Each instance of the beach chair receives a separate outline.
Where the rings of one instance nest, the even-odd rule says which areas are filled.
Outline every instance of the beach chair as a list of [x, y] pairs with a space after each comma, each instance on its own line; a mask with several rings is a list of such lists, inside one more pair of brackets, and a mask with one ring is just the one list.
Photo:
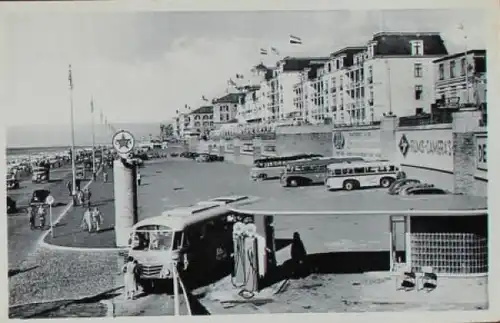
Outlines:
[[412, 290], [417, 286], [416, 273], [408, 266], [401, 266], [403, 267], [399, 268], [398, 273], [399, 273], [397, 277], [401, 279], [396, 279], [396, 282], [397, 290], [411, 291]]
[[434, 273], [433, 267], [429, 266], [423, 266], [422, 269], [422, 275], [420, 278], [421, 282], [421, 286], [420, 290], [424, 290], [428, 292], [432, 291], [433, 290], [437, 287], [437, 275], [438, 274]]

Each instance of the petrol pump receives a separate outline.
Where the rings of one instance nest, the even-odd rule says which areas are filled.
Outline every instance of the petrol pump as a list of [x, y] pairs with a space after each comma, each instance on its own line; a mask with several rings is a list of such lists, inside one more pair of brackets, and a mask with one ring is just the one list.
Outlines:
[[233, 228], [234, 263], [232, 281], [235, 288], [241, 288], [245, 291], [250, 292], [255, 292], [259, 290], [259, 282], [269, 271], [275, 265], [274, 246], [274, 232], [272, 216], [266, 217], [258, 217], [253, 216], [246, 217], [244, 221], [238, 220], [234, 223]]

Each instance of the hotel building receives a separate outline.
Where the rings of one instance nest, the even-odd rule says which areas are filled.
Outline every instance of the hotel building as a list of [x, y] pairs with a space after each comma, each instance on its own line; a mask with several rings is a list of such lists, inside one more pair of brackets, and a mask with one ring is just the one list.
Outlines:
[[[470, 50], [463, 52], [447, 56], [434, 60], [435, 94], [436, 103], [438, 107], [457, 107], [467, 105], [480, 106], [486, 104], [486, 50]], [[468, 83], [468, 91], [466, 85]]]

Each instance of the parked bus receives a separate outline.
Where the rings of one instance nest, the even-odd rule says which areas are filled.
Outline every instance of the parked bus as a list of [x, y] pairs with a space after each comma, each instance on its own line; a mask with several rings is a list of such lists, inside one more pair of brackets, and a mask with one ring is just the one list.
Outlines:
[[284, 171], [286, 164], [293, 161], [309, 159], [318, 158], [324, 157], [319, 154], [298, 154], [296, 155], [277, 157], [269, 157], [257, 159], [254, 161], [254, 165], [251, 171], [250, 175], [252, 179], [259, 179], [263, 180], [276, 178], [280, 178]]
[[139, 283], [147, 293], [152, 291], [156, 283], [167, 280], [171, 281], [174, 261], [177, 261], [177, 270], [185, 277], [196, 277], [205, 275], [213, 270], [220, 264], [231, 260], [230, 256], [233, 246], [231, 211], [227, 205], [242, 204], [254, 201], [247, 196], [231, 196], [216, 198], [187, 207], [182, 207], [166, 211], [159, 216], [144, 219], [133, 226], [129, 242], [128, 254], [139, 262]]
[[325, 183], [327, 190], [342, 189], [347, 190], [351, 190], [366, 187], [381, 187], [388, 188], [396, 179], [396, 175], [400, 168], [396, 164], [385, 161], [374, 161], [372, 162], [368, 162], [345, 164], [333, 164], [328, 166], [328, 176]]
[[288, 163], [283, 174], [280, 179], [282, 186], [286, 187], [293, 186], [291, 187], [319, 184], [324, 184], [327, 174], [327, 166], [331, 164], [348, 163], [353, 162], [364, 161], [364, 159], [360, 157], [325, 157], [323, 158], [297, 161]]

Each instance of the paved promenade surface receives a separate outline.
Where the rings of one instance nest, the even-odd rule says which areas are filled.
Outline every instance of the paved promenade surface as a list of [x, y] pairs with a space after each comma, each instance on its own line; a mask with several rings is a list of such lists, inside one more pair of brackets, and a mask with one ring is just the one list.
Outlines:
[[71, 176], [71, 170], [66, 168], [52, 170], [52, 180], [50, 183], [38, 184], [32, 183], [30, 179], [22, 181], [20, 185], [20, 189], [7, 191], [7, 195], [16, 200], [19, 213], [7, 216], [8, 226], [8, 254], [9, 270], [14, 271], [22, 270], [19, 265], [26, 257], [29, 252], [35, 247], [37, 239], [43, 234], [43, 230], [31, 230], [29, 227], [29, 220], [25, 211], [34, 190], [39, 189], [49, 189], [54, 197], [58, 206], [53, 208], [53, 214], [58, 214], [64, 209], [69, 201], [68, 192], [65, 186], [66, 182]]
[[103, 216], [103, 224], [100, 232], [92, 232], [84, 231], [81, 227], [82, 218], [86, 207], [77, 206], [71, 209], [58, 224], [54, 231], [54, 239], [50, 234], [45, 238], [45, 242], [53, 245], [80, 248], [114, 248], [114, 220], [115, 216], [114, 205], [113, 174], [112, 169], [108, 169], [108, 180], [105, 184], [102, 179], [102, 173], [97, 177], [96, 181], [91, 184], [89, 188], [92, 194], [91, 201], [93, 207], [98, 207]]

